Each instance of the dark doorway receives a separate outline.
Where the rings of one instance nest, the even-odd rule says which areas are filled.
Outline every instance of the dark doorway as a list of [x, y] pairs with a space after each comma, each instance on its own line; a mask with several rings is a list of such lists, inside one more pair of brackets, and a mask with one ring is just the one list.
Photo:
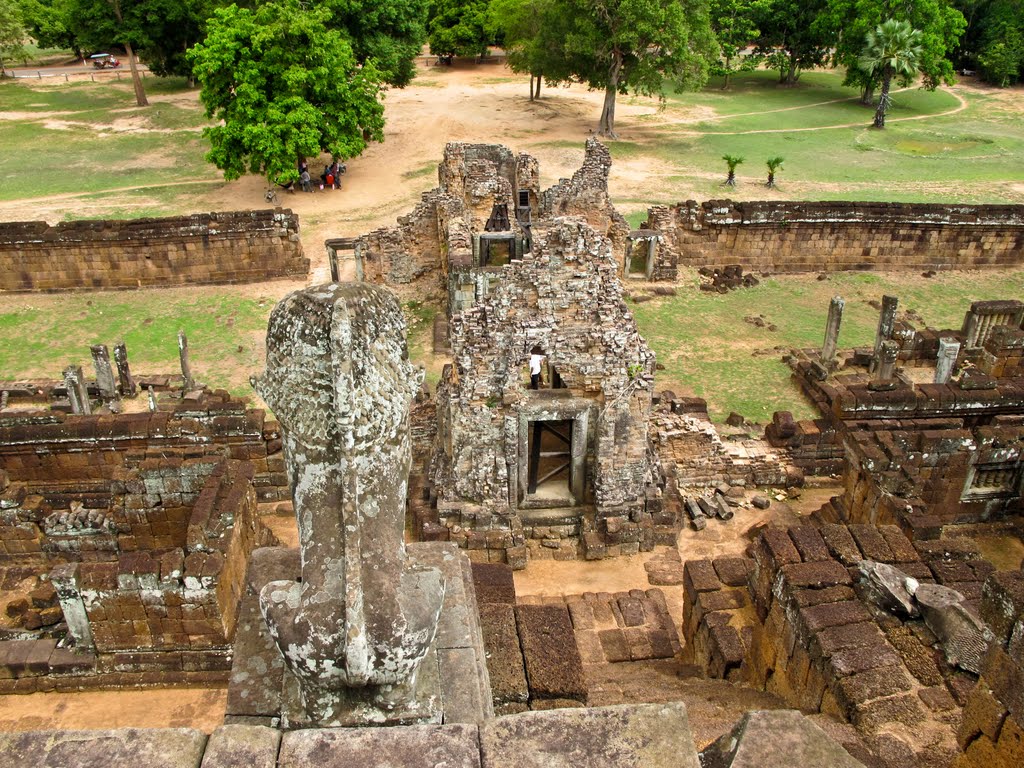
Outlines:
[[529, 421], [529, 458], [527, 495], [535, 498], [549, 500], [563, 500], [567, 503], [572, 503], [573, 497], [571, 491], [572, 469], [572, 443], [573, 419], [553, 421]]

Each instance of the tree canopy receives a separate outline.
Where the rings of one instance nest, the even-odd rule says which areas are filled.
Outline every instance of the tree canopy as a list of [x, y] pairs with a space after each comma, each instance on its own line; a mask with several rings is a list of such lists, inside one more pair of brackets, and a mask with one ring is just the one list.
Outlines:
[[711, 62], [717, 57], [718, 47], [711, 29], [706, 0], [560, 0], [562, 16], [569, 22], [565, 43], [565, 65], [573, 78], [595, 89], [605, 89], [605, 98], [599, 123], [599, 135], [614, 137], [615, 100], [618, 93], [630, 92], [663, 96], [666, 79], [678, 89], [697, 89], [706, 83]]
[[[889, 19], [907, 22], [911, 27], [920, 31], [921, 52], [917, 62], [917, 71], [921, 73], [925, 88], [933, 89], [941, 83], [952, 84], [954, 80], [953, 64], [948, 57], [956, 45], [966, 25], [963, 15], [946, 0], [916, 0], [912, 3], [903, 3], [892, 0], [828, 0], [827, 6], [815, 24], [816, 28], [836, 39], [833, 63], [846, 67], [845, 84], [863, 88], [862, 100], [869, 104], [881, 74], [871, 76], [859, 63], [870, 32]], [[905, 83], [915, 73], [907, 73]]]
[[0, 0], [0, 74], [3, 73], [6, 59], [16, 56], [21, 52], [26, 33], [22, 20], [21, 10], [14, 0]]
[[[518, 73], [528, 73], [531, 78], [530, 99], [539, 98], [541, 78], [547, 77], [550, 82], [560, 82], [568, 80], [571, 74], [567, 69], [564, 42], [567, 29], [565, 18], [558, 12], [558, 6], [549, 0], [490, 0], [488, 25], [502, 42], [509, 68]], [[532, 87], [536, 79], [536, 90]]]
[[426, 37], [427, 0], [319, 0], [331, 13], [328, 26], [339, 31], [349, 39], [356, 59], [360, 63], [371, 61], [387, 83], [400, 87], [409, 84], [415, 72], [415, 57], [419, 54]]
[[757, 18], [762, 15], [761, 5], [765, 0], [710, 0], [710, 13], [711, 25], [720, 45], [720, 57], [712, 66], [712, 74], [723, 76], [723, 89], [727, 89], [732, 75], [739, 71], [747, 71], [755, 69], [760, 58], [752, 55], [742, 56], [741, 51], [757, 39], [760, 33], [757, 27]]
[[835, 40], [827, 33], [814, 27], [814, 22], [825, 6], [826, 0], [766, 0], [758, 6], [760, 13], [756, 21], [760, 31], [755, 52], [764, 57], [771, 68], [780, 70], [780, 83], [792, 85], [798, 81], [801, 70], [818, 66], [826, 61], [829, 49]]
[[218, 10], [208, 22], [207, 37], [189, 52], [207, 116], [224, 123], [205, 129], [212, 147], [206, 158], [224, 171], [225, 179], [232, 180], [247, 172], [261, 174], [274, 183], [298, 179], [297, 160], [326, 152], [336, 159], [346, 159], [362, 153], [370, 140], [383, 141], [382, 75], [371, 62], [359, 65], [349, 39], [328, 26], [329, 10], [319, 6], [306, 11], [297, 0], [278, 0], [259, 5], [254, 11], [233, 6]]
[[455, 56], [486, 56], [491, 37], [488, 27], [488, 0], [431, 0], [428, 9], [428, 39], [431, 53], [442, 58], [449, 60]]

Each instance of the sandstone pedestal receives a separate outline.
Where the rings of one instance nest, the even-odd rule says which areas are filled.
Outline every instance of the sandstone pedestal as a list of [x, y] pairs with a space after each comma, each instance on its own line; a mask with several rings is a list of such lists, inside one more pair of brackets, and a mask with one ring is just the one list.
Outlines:
[[346, 689], [327, 719], [313, 718], [303, 709], [298, 681], [287, 667], [257, 607], [259, 591], [269, 581], [294, 580], [299, 576], [299, 551], [282, 548], [261, 549], [254, 553], [235, 638], [233, 666], [229, 686], [226, 723], [275, 726], [287, 730], [312, 727], [347, 727], [373, 725], [405, 725], [429, 723], [477, 723], [493, 716], [490, 686], [469, 559], [452, 543], [432, 542], [407, 545], [407, 555], [413, 563], [438, 569], [443, 577], [445, 594], [436, 635], [411, 684], [371, 686]]

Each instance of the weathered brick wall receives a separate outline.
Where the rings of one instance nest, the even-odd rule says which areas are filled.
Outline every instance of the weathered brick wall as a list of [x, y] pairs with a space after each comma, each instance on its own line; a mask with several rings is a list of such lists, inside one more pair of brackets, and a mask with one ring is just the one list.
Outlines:
[[912, 544], [896, 526], [826, 524], [820, 527], [766, 528], [752, 546], [752, 559], [722, 558], [685, 563], [683, 622], [689, 660], [702, 665], [710, 675], [746, 683], [774, 694], [804, 711], [828, 714], [856, 725], [868, 747], [880, 755], [903, 754], [908, 765], [948, 765], [959, 751], [954, 736], [959, 713], [975, 678], [948, 665], [932, 646], [934, 639], [919, 620], [904, 620], [879, 612], [858, 597], [852, 581], [862, 558], [892, 564], [920, 582], [939, 583], [961, 592], [972, 611], [981, 603], [982, 585], [993, 570], [969, 540], [955, 539]]
[[254, 282], [278, 277], [305, 277], [309, 269], [298, 234], [298, 217], [290, 211], [259, 210], [197, 214], [181, 217], [62, 222], [52, 226], [43, 221], [0, 223], [0, 291], [47, 291], [67, 289], [99, 289], [198, 284]]
[[1024, 206], [827, 202], [742, 202], [715, 200], [702, 203], [690, 201], [670, 207], [658, 206], [651, 209], [645, 229], [654, 229], [664, 237], [663, 246], [681, 265], [693, 267], [741, 264], [747, 269], [774, 272], [808, 272], [884, 269], [916, 270], [941, 269], [995, 269], [1024, 264]]
[[290, 498], [278, 423], [267, 418], [262, 410], [247, 408], [243, 402], [219, 391], [205, 394], [200, 401], [184, 402], [167, 411], [109, 415], [68, 415], [57, 412], [45, 412], [26, 415], [15, 412], [0, 414], [0, 470], [7, 472], [11, 480], [32, 483], [114, 480], [123, 479], [122, 470], [136, 468], [147, 458], [194, 458], [202, 456], [220, 456], [253, 462], [256, 474], [253, 480], [260, 501], [282, 501]]

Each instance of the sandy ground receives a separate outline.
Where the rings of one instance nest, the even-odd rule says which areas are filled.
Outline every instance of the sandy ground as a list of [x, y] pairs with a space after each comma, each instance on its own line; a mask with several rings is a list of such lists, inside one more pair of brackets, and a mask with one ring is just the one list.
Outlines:
[[127, 727], [147, 728], [168, 727], [193, 727], [208, 733], [223, 723], [227, 692], [225, 688], [177, 688], [170, 689], [102, 691], [70, 693], [38, 693], [0, 697], [0, 731], [17, 731], [67, 729], [103, 729]]

